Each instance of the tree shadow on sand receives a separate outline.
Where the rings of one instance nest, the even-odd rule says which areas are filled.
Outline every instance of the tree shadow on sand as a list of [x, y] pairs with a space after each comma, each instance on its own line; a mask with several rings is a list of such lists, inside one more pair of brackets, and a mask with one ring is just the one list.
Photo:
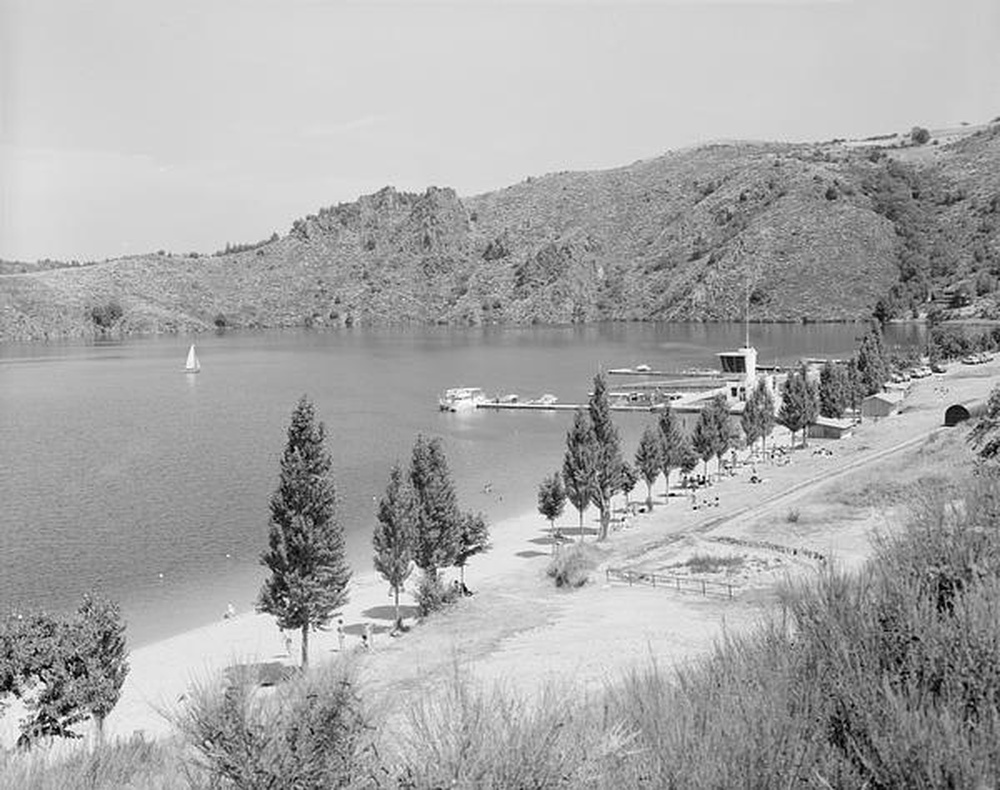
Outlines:
[[526, 550], [518, 552], [514, 555], [523, 558], [531, 558], [543, 556], [550, 556], [549, 552], [545, 552], [534, 550]]
[[[372, 619], [382, 620], [394, 622], [396, 617], [396, 608], [392, 605], [382, 605], [368, 608], [361, 613], [364, 617]], [[399, 608], [399, 613], [402, 618], [414, 618], [418, 616], [419, 612], [417, 607], [412, 605], [401, 605]]]

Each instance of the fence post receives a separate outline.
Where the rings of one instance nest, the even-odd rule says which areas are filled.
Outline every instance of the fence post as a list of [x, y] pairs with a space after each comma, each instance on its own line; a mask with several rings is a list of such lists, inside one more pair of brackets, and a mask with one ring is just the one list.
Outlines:
[[656, 583], [656, 574], [654, 573], [650, 576], [652, 585], [655, 589]]
[[728, 596], [731, 600], [732, 598], [732, 586], [731, 584], [727, 584], [728, 592]]
[[627, 571], [627, 577], [630, 588], [631, 587], [633, 582], [632, 580], [632, 576], [631, 571]]
[[702, 579], [702, 590], [703, 596], [707, 596], [706, 582]]

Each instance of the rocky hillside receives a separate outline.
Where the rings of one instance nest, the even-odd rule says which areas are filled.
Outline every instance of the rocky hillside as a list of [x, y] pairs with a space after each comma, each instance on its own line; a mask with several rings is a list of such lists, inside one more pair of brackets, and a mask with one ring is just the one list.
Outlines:
[[410, 195], [388, 188], [295, 221], [287, 235], [212, 256], [147, 255], [88, 265], [0, 274], [0, 340], [120, 333], [194, 331], [220, 326], [241, 327], [585, 322], [603, 320], [719, 320], [741, 318], [748, 287], [753, 320], [834, 320], [866, 317], [877, 307], [890, 314], [921, 312], [928, 299], [963, 288], [972, 291], [975, 310], [990, 311], [1000, 264], [1000, 123], [948, 143], [898, 148], [870, 143], [706, 145], [606, 171], [550, 173], [492, 193], [462, 199], [447, 187]]

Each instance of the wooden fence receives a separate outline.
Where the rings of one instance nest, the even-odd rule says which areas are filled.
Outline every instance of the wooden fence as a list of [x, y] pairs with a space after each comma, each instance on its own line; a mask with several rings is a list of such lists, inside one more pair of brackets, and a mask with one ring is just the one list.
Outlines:
[[654, 573], [625, 568], [614, 568], [608, 567], [606, 571], [606, 578], [608, 582], [615, 580], [626, 582], [631, 586], [639, 584], [682, 592], [693, 592], [706, 596], [716, 596], [730, 599], [734, 598], [734, 590], [739, 592], [739, 586], [729, 583], [691, 577]]

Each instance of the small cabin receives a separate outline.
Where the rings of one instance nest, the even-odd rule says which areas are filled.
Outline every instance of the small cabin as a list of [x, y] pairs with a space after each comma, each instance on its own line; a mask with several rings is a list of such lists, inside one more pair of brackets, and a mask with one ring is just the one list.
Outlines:
[[888, 391], [871, 395], [863, 399], [861, 406], [862, 417], [877, 419], [889, 416], [897, 412], [903, 399], [903, 393], [899, 391]]
[[844, 418], [833, 418], [818, 416], [813, 423], [808, 426], [807, 431], [809, 438], [827, 439], [841, 439], [849, 437], [853, 434], [854, 424], [853, 420]]

